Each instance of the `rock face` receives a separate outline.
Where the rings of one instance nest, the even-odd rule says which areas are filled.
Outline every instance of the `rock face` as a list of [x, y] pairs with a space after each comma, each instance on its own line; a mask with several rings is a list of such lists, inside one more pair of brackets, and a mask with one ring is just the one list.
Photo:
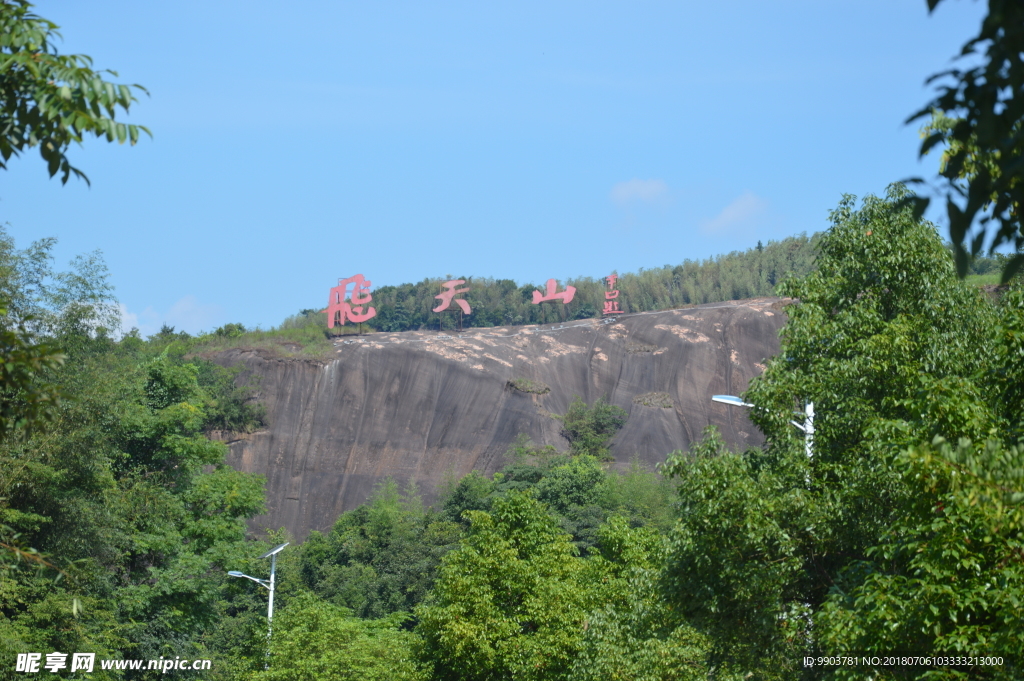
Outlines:
[[576, 394], [590, 404], [602, 396], [629, 412], [629, 420], [611, 443], [617, 466], [627, 466], [632, 457], [652, 466], [673, 450], [686, 449], [708, 423], [718, 425], [730, 446], [760, 445], [761, 437], [741, 409], [711, 402], [711, 394], [739, 394], [779, 347], [778, 332], [785, 320], [780, 299], [758, 299], [684, 309], [544, 326], [471, 329], [455, 337], [431, 332], [381, 333], [337, 343], [335, 360], [325, 364], [306, 360], [274, 358], [256, 351], [232, 350], [217, 356], [222, 365], [243, 364], [242, 381], [254, 376], [271, 425], [265, 430], [245, 435], [220, 434], [229, 444], [229, 463], [238, 469], [266, 475], [268, 513], [253, 521], [253, 529], [284, 527], [298, 540], [314, 529], [328, 530], [339, 514], [364, 502], [378, 482], [391, 475], [401, 483], [414, 480], [428, 503], [435, 497], [435, 488], [447, 476], [461, 476], [475, 469], [490, 474], [505, 465], [504, 454], [519, 434], [525, 433], [537, 444], [568, 448], [554, 414], [563, 414]]

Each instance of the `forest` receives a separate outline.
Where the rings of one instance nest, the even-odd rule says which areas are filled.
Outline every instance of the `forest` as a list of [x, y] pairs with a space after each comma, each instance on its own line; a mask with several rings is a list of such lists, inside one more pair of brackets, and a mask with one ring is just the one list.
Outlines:
[[[1008, 0], [991, 0], [979, 35], [963, 48], [977, 63], [938, 75], [947, 83], [912, 120], [927, 117], [920, 154], [942, 145], [941, 181], [950, 242], [924, 217], [928, 199], [895, 182], [883, 196], [842, 197], [823, 231], [708, 260], [621, 275], [624, 312], [634, 312], [760, 295], [790, 297], [780, 351], [742, 396], [765, 444], [745, 451], [731, 451], [712, 427], [687, 451], [670, 451], [657, 469], [612, 470], [606, 452], [629, 416], [603, 400], [574, 399], [560, 419], [562, 448], [518, 440], [494, 475], [475, 473], [446, 481], [433, 506], [400, 480], [384, 481], [366, 502], [300, 542], [279, 532], [251, 534], [246, 523], [264, 509], [264, 479], [232, 469], [212, 431], [251, 432], [266, 424], [253, 388], [210, 358], [219, 348], [296, 338], [319, 348], [331, 342], [318, 308], [305, 309], [269, 333], [232, 324], [195, 337], [166, 326], [152, 337], [120, 332], [120, 316], [105, 264], [97, 253], [77, 257], [61, 272], [53, 268], [53, 238], [19, 248], [5, 230], [0, 241], [0, 680], [40, 673], [71, 679], [144, 679], [155, 674], [129, 661], [209, 660], [209, 669], [173, 668], [175, 678], [233, 681], [338, 679], [470, 681], [838, 679], [1021, 679], [1024, 674], [1024, 236], [1021, 231], [1024, 7]], [[121, 122], [142, 87], [112, 84], [81, 55], [61, 55], [54, 46], [54, 25], [36, 16], [27, 0], [7, 0], [0, 7], [0, 168], [28, 150], [40, 151], [50, 177], [87, 179], [64, 152], [87, 137], [134, 144], [148, 129]], [[600, 316], [601, 280], [580, 278], [577, 302], [555, 312], [528, 305], [534, 287], [505, 280], [471, 279], [469, 325], [531, 324]], [[379, 312], [370, 332], [429, 328], [438, 279], [374, 290]], [[267, 550], [288, 543], [277, 555], [273, 628], [262, 586], [229, 574], [268, 575]], [[813, 439], [793, 420], [809, 402], [815, 406]], [[96, 668], [71, 668], [72, 654], [94, 655]], [[970, 273], [1002, 282], [988, 291], [966, 277]]]
[[[351, 323], [328, 330], [326, 316], [322, 308], [304, 308], [271, 329], [247, 328], [241, 323], [228, 324], [194, 339], [178, 331], [178, 339], [191, 343], [196, 350], [212, 351], [235, 347], [261, 347], [283, 355], [306, 354], [329, 358], [331, 349], [329, 341], [343, 335], [420, 330], [454, 331], [461, 322], [462, 328], [530, 325], [602, 317], [607, 283], [591, 278], [569, 278], [563, 283], [578, 289], [569, 304], [533, 305], [532, 294], [544, 286], [466, 276], [463, 296], [473, 311], [468, 315], [460, 315], [457, 309], [435, 314], [436, 298], [446, 278], [435, 278], [372, 290], [375, 317], [360, 325]], [[813, 271], [821, 232], [809, 236], [803, 234], [699, 261], [687, 260], [678, 265], [616, 274], [617, 300], [623, 313], [644, 312], [777, 295], [784, 279], [802, 277]], [[972, 259], [966, 281], [976, 285], [997, 285], [1008, 256], [998, 253]], [[174, 328], [166, 327], [162, 334], [174, 334]]]
[[[564, 283], [577, 289], [571, 302], [534, 305], [532, 295], [545, 287], [487, 278], [465, 277], [467, 292], [460, 295], [472, 307], [470, 315], [460, 315], [459, 311], [431, 312], [438, 304], [436, 296], [446, 278], [435, 278], [393, 286], [384, 286], [371, 290], [376, 316], [362, 324], [349, 324], [328, 329], [323, 307], [301, 309], [270, 329], [247, 328], [241, 323], [226, 324], [210, 333], [193, 337], [167, 326], [161, 332], [165, 337], [173, 336], [199, 354], [234, 348], [257, 348], [279, 355], [327, 359], [334, 354], [333, 340], [346, 335], [422, 330], [453, 331], [462, 328], [530, 325], [601, 317], [607, 284], [602, 280], [590, 278], [567, 279]], [[775, 295], [777, 285], [790, 276], [803, 276], [813, 270], [820, 233], [810, 236], [800, 235], [699, 261], [687, 260], [680, 264], [622, 274], [615, 282], [622, 313], [672, 309], [695, 305]], [[996, 275], [1003, 258], [981, 256], [972, 263], [972, 278], [987, 281]]]
[[[864, 678], [869, 669], [804, 669], [802, 659], [836, 652], [993, 655], [1002, 663], [982, 668], [944, 667], [928, 678], [1019, 678], [1024, 640], [1024, 491], [1024, 291], [1018, 281], [993, 297], [957, 277], [953, 256], [933, 225], [915, 218], [898, 184], [886, 197], [846, 198], [833, 212], [810, 273], [782, 281], [776, 292], [800, 301], [788, 307], [781, 352], [743, 395], [767, 441], [761, 449], [730, 452], [712, 428], [690, 451], [667, 452], [661, 469], [615, 472], [605, 463], [608, 444], [627, 417], [615, 406], [578, 400], [561, 416], [564, 448], [538, 447], [520, 438], [500, 473], [450, 479], [431, 508], [400, 480], [381, 484], [366, 504], [339, 517], [331, 530], [291, 544], [279, 554], [273, 634], [267, 646], [266, 591], [226, 571], [265, 576], [269, 562], [257, 557], [289, 536], [248, 536], [245, 521], [263, 508], [262, 479], [224, 466], [225, 446], [204, 436], [210, 429], [254, 430], [264, 417], [249, 388], [195, 351], [198, 339], [166, 330], [150, 338], [111, 336], [113, 298], [101, 259], [80, 256], [65, 273], [50, 270], [52, 239], [18, 250], [9, 236], [0, 241], [7, 338], [31, 338], [39, 354], [29, 390], [4, 393], [6, 433], [0, 447], [0, 656], [9, 661], [26, 652], [93, 652], [99, 660], [210, 659], [211, 670], [173, 672], [187, 679], [625, 679]], [[811, 458], [790, 414], [810, 399], [818, 410]], [[145, 678], [145, 672], [98, 669], [85, 678]]]
[[[816, 238], [800, 235], [750, 249], [700, 261], [687, 260], [680, 264], [622, 274], [615, 283], [620, 308], [624, 313], [676, 308], [683, 306], [772, 295], [775, 285], [788, 276], [807, 274], [813, 266]], [[608, 284], [600, 278], [579, 277], [565, 280], [563, 285], [577, 288], [573, 300], [565, 305], [533, 305], [532, 292], [545, 286], [531, 284], [519, 285], [511, 280], [482, 279], [467, 276], [463, 278], [469, 291], [461, 297], [470, 304], [472, 313], [461, 318], [462, 327], [484, 327], [546, 323], [601, 317]], [[453, 313], [434, 313], [442, 279], [432, 279], [413, 284], [379, 287], [372, 292], [377, 316], [365, 323], [371, 330], [402, 331], [426, 328], [453, 329], [458, 322]]]

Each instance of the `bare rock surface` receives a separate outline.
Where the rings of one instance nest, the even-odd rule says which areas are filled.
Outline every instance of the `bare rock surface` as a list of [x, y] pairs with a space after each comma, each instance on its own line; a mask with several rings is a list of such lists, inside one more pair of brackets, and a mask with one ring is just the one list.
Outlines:
[[379, 333], [337, 342], [334, 362], [275, 358], [255, 350], [230, 350], [217, 356], [220, 364], [245, 366], [240, 379], [255, 378], [270, 424], [265, 430], [245, 435], [218, 433], [229, 445], [228, 462], [237, 469], [266, 475], [268, 514], [253, 520], [252, 529], [285, 527], [295, 539], [303, 539], [311, 529], [328, 530], [340, 513], [364, 503], [376, 484], [390, 475], [403, 484], [413, 479], [429, 504], [435, 497], [437, 485], [447, 476], [461, 476], [475, 469], [490, 474], [505, 465], [504, 453], [521, 432], [538, 444], [568, 447], [552, 414], [563, 414], [576, 394], [591, 403], [602, 397], [630, 413], [628, 422], [611, 443], [617, 466], [626, 467], [634, 456], [651, 467], [675, 449], [686, 449], [709, 423], [718, 425], [730, 446], [760, 445], [760, 436], [742, 410], [711, 402], [711, 394], [739, 394], [779, 349], [778, 332], [785, 320], [782, 299], [765, 298], [551, 325], [470, 329], [456, 336], [429, 332]]

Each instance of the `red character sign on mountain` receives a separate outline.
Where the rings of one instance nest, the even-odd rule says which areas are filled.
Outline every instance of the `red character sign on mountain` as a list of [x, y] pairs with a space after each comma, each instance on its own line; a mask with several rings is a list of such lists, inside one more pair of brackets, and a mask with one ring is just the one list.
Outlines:
[[[604, 308], [602, 314], [620, 314], [625, 311], [619, 309], [619, 303], [616, 299], [619, 295], [619, 290], [616, 289], [605, 292], [605, 299]], [[614, 286], [617, 279], [617, 275], [613, 273], [606, 278], [608, 288], [610, 289]]]
[[539, 304], [546, 301], [561, 300], [563, 304], [567, 304], [572, 301], [577, 288], [567, 285], [564, 292], [556, 293], [557, 284], [555, 279], [549, 279], [546, 283], [546, 291], [543, 295], [540, 290], [533, 291], [533, 304]]
[[[440, 304], [431, 311], [436, 312], [441, 312], [448, 309], [455, 295], [469, 292], [469, 287], [459, 288], [456, 287], [465, 283], [465, 280], [451, 280], [442, 284], [447, 290], [433, 297], [441, 300]], [[468, 302], [462, 299], [455, 299], [455, 301], [466, 315], [471, 314], [471, 308]]]
[[[376, 311], [374, 307], [368, 307], [365, 313], [362, 308], [372, 301], [372, 295], [368, 292], [372, 282], [366, 280], [362, 274], [358, 274], [351, 277], [339, 280], [338, 285], [330, 290], [329, 306], [325, 311], [328, 316], [328, 327], [333, 329], [335, 325], [344, 325], [347, 320], [356, 323], [362, 323], [376, 316]], [[355, 284], [349, 301], [347, 290], [350, 284]]]

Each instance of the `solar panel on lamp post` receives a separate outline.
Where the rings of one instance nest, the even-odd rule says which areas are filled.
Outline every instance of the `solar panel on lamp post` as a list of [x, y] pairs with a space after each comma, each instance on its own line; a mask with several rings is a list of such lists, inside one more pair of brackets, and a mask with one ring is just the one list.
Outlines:
[[[809, 401], [806, 404], [804, 412], [795, 411], [795, 413], [804, 417], [803, 425], [791, 419], [790, 423], [805, 434], [805, 452], [809, 460], [813, 455], [814, 417], [814, 403]], [[732, 406], [738, 406], [748, 408], [757, 408], [755, 405], [744, 402], [740, 397], [729, 395], [713, 395], [712, 401], [726, 404]]]
[[[239, 571], [229, 571], [228, 575], [232, 577], [243, 577], [255, 582], [269, 591], [268, 606], [268, 634], [267, 638], [268, 646], [267, 654], [269, 658], [269, 646], [272, 633], [272, 623], [274, 600], [275, 583], [276, 565], [276, 555], [291, 542], [286, 542], [259, 556], [260, 559], [271, 558], [271, 565], [270, 580], [264, 580], [250, 576]], [[269, 668], [269, 663], [266, 663], [265, 668]]]

